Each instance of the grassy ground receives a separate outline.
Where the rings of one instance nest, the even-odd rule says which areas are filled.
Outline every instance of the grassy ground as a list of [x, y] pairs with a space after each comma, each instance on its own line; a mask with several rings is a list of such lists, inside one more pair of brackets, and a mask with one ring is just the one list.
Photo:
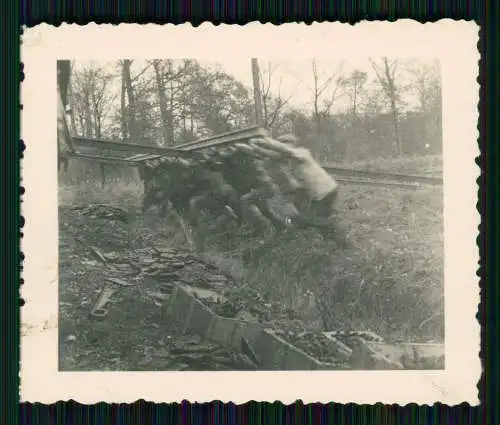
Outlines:
[[[443, 340], [443, 269], [444, 249], [443, 244], [442, 189], [432, 188], [414, 190], [345, 186], [339, 200], [341, 220], [351, 247], [341, 251], [334, 242], [326, 242], [313, 232], [305, 231], [278, 237], [267, 235], [272, 244], [262, 244], [265, 238], [251, 238], [225, 221], [207, 223], [204, 259], [232, 276], [236, 285], [255, 288], [269, 301], [275, 301], [295, 312], [297, 320], [288, 322], [284, 319], [282, 326], [335, 330], [372, 330], [391, 340]], [[96, 185], [82, 185], [78, 188], [60, 186], [60, 367], [66, 370], [145, 370], [195, 368], [190, 358], [172, 356], [176, 345], [189, 346], [191, 335], [184, 341], [174, 340], [162, 324], [160, 304], [169, 293], [161, 291], [156, 280], [142, 279], [130, 287], [121, 288], [105, 319], [89, 318], [89, 310], [103, 285], [103, 275], [112, 273], [112, 266], [100, 264], [88, 249], [92, 245], [102, 252], [133, 258], [137, 250], [158, 246], [186, 249], [184, 235], [173, 219], [160, 220], [153, 210], [145, 215], [136, 214], [142, 192], [140, 184], [114, 184], [102, 190]], [[75, 214], [70, 207], [92, 203], [115, 204], [129, 211], [133, 219], [127, 224]], [[405, 159], [382, 165], [386, 171], [433, 173], [440, 172], [439, 158], [431, 157], [417, 160]], [[223, 353], [223, 347], [212, 347], [219, 357], [233, 358], [236, 353]], [[205, 357], [197, 353], [198, 368], [210, 368]], [[360, 164], [373, 169], [379, 168], [374, 164]], [[237, 360], [229, 368], [239, 368]], [[436, 313], [437, 319], [425, 322]], [[211, 368], [222, 368], [219, 363]]]
[[421, 174], [439, 175], [442, 171], [442, 156], [438, 155], [427, 155], [425, 156], [407, 156], [399, 158], [393, 158], [389, 157], [385, 158], [379, 158], [369, 161], [359, 161], [352, 163], [339, 164], [349, 167], [367, 169], [374, 171], [391, 171], [396, 173]]

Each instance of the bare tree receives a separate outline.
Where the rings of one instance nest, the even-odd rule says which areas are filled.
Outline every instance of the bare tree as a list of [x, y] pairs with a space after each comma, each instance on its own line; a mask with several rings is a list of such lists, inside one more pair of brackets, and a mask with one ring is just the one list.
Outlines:
[[357, 119], [359, 100], [359, 98], [363, 90], [365, 84], [367, 80], [367, 73], [356, 69], [347, 78], [343, 78], [341, 82], [342, 85], [350, 99], [351, 103], [351, 111], [353, 123], [354, 126]]
[[122, 62], [122, 68], [124, 83], [127, 95], [128, 101], [128, 111], [127, 118], [128, 130], [128, 134], [130, 138], [137, 142], [138, 136], [138, 131], [136, 119], [136, 106], [134, 92], [132, 84], [131, 72], [130, 71], [132, 61], [129, 59], [124, 59]]
[[260, 72], [259, 78], [260, 82], [260, 90], [262, 98], [263, 118], [263, 125], [267, 128], [273, 127], [280, 113], [289, 102], [293, 95], [291, 95], [285, 98], [281, 96], [282, 75], [280, 76], [278, 85], [276, 91], [271, 94], [272, 86], [272, 79], [277, 67], [272, 62], [268, 62], [267, 68], [265, 72]]
[[109, 74], [95, 72], [93, 82], [93, 89], [90, 94], [90, 104], [94, 127], [94, 133], [96, 138], [102, 138], [102, 128], [104, 119], [107, 117], [110, 111], [111, 105], [114, 100], [115, 96], [108, 91], [109, 84], [113, 78], [113, 76]]
[[62, 141], [61, 138], [68, 143], [70, 139], [66, 130], [65, 116], [65, 110], [67, 103], [68, 87], [70, 83], [71, 63], [67, 60], [59, 60], [57, 63], [57, 73], [58, 105], [58, 130], [57, 135], [58, 171], [63, 166], [66, 173], [69, 163], [68, 158], [62, 154], [61, 145]]
[[423, 121], [421, 125], [426, 142], [426, 148], [432, 145], [437, 146], [442, 143], [442, 104], [441, 81], [441, 75], [440, 64], [438, 60], [427, 62], [417, 60], [413, 60], [408, 63], [407, 69], [412, 81], [410, 88], [418, 98], [420, 117]]
[[251, 60], [253, 81], [254, 98], [255, 108], [255, 121], [256, 125], [262, 125], [264, 120], [263, 115], [263, 100], [261, 91], [260, 80], [260, 72], [258, 64], [257, 58], [252, 58]]
[[329, 116], [332, 107], [336, 100], [344, 94], [341, 91], [342, 85], [340, 75], [339, 75], [342, 64], [336, 72], [331, 73], [328, 77], [324, 78], [320, 74], [318, 70], [317, 62], [313, 59], [312, 63], [313, 87], [308, 87], [313, 96], [313, 117], [315, 124], [316, 134], [316, 138], [319, 139], [322, 132], [322, 128], [321, 126], [323, 117]]
[[160, 60], [153, 60], [153, 66], [155, 74], [156, 86], [158, 94], [158, 100], [160, 109], [161, 117], [161, 124], [163, 135], [163, 142], [166, 147], [172, 140], [171, 133], [173, 133], [173, 129], [168, 127], [171, 121], [171, 117], [169, 117], [169, 113], [171, 113], [168, 108], [168, 102], [166, 96], [166, 94], [163, 65]]
[[400, 99], [400, 95], [398, 87], [396, 83], [396, 73], [398, 70], [399, 60], [390, 60], [386, 57], [383, 57], [380, 65], [370, 58], [369, 59], [376, 74], [378, 82], [381, 86], [384, 93], [389, 101], [393, 119], [395, 143], [396, 143], [397, 154], [402, 156], [403, 150], [399, 130], [399, 114], [398, 103]]
[[440, 78], [440, 67], [439, 62], [435, 60], [430, 63], [415, 60], [408, 63], [408, 71], [413, 80], [412, 88], [418, 96], [420, 111], [426, 113], [430, 111], [435, 103], [440, 100], [441, 83]]
[[[69, 87], [69, 91], [72, 98], [72, 125], [76, 129], [75, 114], [78, 119], [81, 131], [85, 137], [92, 138], [101, 138], [104, 122], [109, 115], [115, 99], [115, 96], [110, 89], [110, 83], [115, 77], [104, 68], [96, 66], [94, 62], [91, 62], [79, 70], [73, 69], [73, 76], [72, 81]], [[101, 180], [103, 186], [105, 182], [105, 168], [104, 164], [100, 164]]]
[[356, 69], [347, 77], [341, 79], [341, 84], [347, 95], [350, 99], [351, 105], [350, 117], [351, 115], [351, 126], [352, 138], [345, 143], [345, 155], [349, 158], [351, 155], [351, 144], [358, 144], [358, 113], [360, 98], [363, 92], [364, 86], [367, 80], [367, 73]]
[[[134, 92], [133, 81], [130, 70], [132, 61], [129, 59], [124, 59], [122, 62], [122, 74], [123, 82], [127, 95], [128, 101], [127, 120], [129, 137], [137, 143], [139, 139], [139, 132], [137, 123], [136, 108], [136, 101]], [[142, 166], [138, 167], [139, 175], [144, 185], [145, 190], [146, 188], [146, 171]]]
[[110, 91], [110, 82], [113, 80], [114, 76], [91, 62], [91, 63], [80, 70], [74, 70], [70, 92], [73, 97], [74, 109], [78, 118], [82, 133], [87, 137], [95, 137], [100, 138], [102, 135], [102, 126], [105, 120], [109, 115], [116, 96]]
[[121, 82], [120, 105], [120, 121], [121, 135], [123, 140], [128, 139], [128, 124], [127, 120], [126, 99], [126, 86], [125, 71], [125, 67], [120, 62], [121, 72]]

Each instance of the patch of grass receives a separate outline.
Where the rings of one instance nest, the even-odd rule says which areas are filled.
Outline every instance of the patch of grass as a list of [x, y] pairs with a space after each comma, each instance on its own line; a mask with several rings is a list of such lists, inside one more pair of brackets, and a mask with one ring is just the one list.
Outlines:
[[[346, 186], [340, 194], [338, 205], [341, 225], [345, 231], [351, 247], [341, 251], [335, 243], [326, 241], [313, 231], [303, 231], [278, 237], [271, 232], [258, 236], [251, 236], [243, 229], [237, 229], [231, 221], [224, 218], [216, 220], [208, 216], [204, 217], [202, 230], [205, 242], [204, 259], [231, 275], [243, 285], [247, 285], [259, 291], [270, 301], [276, 301], [294, 310], [302, 320], [301, 326], [313, 329], [344, 330], [351, 329], [370, 329], [391, 340], [444, 340], [444, 326], [442, 313], [421, 328], [421, 324], [434, 314], [443, 312], [444, 248], [443, 242], [442, 189], [426, 188], [415, 190]], [[132, 210], [141, 204], [142, 186], [137, 183], [115, 184], [102, 189], [96, 184], [60, 188], [60, 205], [87, 204], [93, 202], [118, 204]], [[186, 240], [175, 218], [169, 215], [161, 220], [154, 210], [143, 215], [137, 215], [127, 237], [130, 243], [138, 247], [156, 244], [186, 249]], [[414, 158], [379, 160], [364, 164], [364, 168], [411, 173], [437, 172], [441, 166], [439, 157]], [[72, 290], [61, 288], [62, 297]]]
[[83, 183], [76, 185], [70, 185], [60, 184], [58, 189], [59, 201], [59, 206], [84, 205], [90, 202], [97, 203], [104, 203], [109, 202], [126, 206], [131, 205], [139, 205], [143, 194], [143, 186], [139, 179], [128, 182], [114, 182], [110, 184], [106, 184], [104, 188], [101, 186], [100, 182], [96, 181]]
[[[356, 168], [365, 169], [373, 171], [380, 171], [413, 174], [418, 174], [441, 175], [443, 168], [442, 155], [415, 155], [413, 156], [389, 157], [345, 163], [337, 163], [341, 167]], [[329, 165], [334, 163], [328, 161]]]
[[[401, 189], [350, 187], [341, 194], [339, 201], [340, 221], [351, 246], [345, 250], [340, 250], [335, 242], [324, 241], [315, 231], [301, 231], [281, 237], [269, 236], [272, 243], [262, 248], [259, 240], [233, 234], [231, 250], [226, 239], [217, 234], [209, 238], [212, 260], [219, 264], [230, 263], [244, 283], [257, 289], [272, 301], [277, 301], [296, 311], [310, 328], [333, 330], [349, 329], [372, 330], [389, 339], [416, 340], [444, 340], [442, 316], [420, 329], [419, 325], [435, 313], [443, 311], [444, 250], [443, 242], [442, 190], [429, 187], [412, 192]], [[249, 250], [253, 254], [245, 258], [242, 253]]]

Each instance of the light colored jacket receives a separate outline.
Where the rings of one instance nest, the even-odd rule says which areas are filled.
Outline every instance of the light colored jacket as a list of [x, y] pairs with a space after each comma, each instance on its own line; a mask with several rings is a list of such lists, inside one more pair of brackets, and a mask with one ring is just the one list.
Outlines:
[[312, 201], [318, 201], [338, 189], [338, 184], [332, 176], [325, 170], [321, 166], [314, 158], [308, 149], [301, 147], [292, 147], [288, 145], [272, 139], [271, 138], [254, 140], [250, 144], [251, 149], [258, 155], [265, 156], [279, 162], [282, 173], [290, 175], [295, 181], [290, 180], [290, 186], [294, 186], [298, 189], [303, 189]]

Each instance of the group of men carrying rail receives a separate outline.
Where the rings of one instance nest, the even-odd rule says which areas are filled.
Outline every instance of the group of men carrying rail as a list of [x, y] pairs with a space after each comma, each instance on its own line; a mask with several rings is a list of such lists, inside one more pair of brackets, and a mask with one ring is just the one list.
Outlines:
[[[170, 203], [175, 211], [193, 225], [199, 221], [201, 210], [207, 210], [217, 216], [229, 213], [239, 224], [248, 223], [252, 225], [262, 223], [264, 218], [279, 232], [292, 228], [315, 227], [325, 236], [337, 235], [335, 204], [339, 186], [333, 178], [313, 157], [309, 150], [301, 146], [298, 139], [291, 135], [280, 136], [277, 140], [268, 137], [266, 131], [258, 131], [245, 138], [236, 138], [224, 144], [229, 135], [213, 136], [211, 143], [193, 142], [174, 148], [177, 154], [161, 156], [158, 160], [145, 161], [138, 167], [145, 187], [143, 206], [145, 211], [157, 204], [165, 214]], [[69, 60], [58, 61], [59, 116], [58, 121], [58, 138], [64, 138], [72, 151], [74, 141], [69, 133], [66, 118], [67, 94], [71, 69]], [[272, 207], [272, 200], [281, 199], [281, 205], [286, 205], [291, 213], [281, 214]], [[67, 155], [62, 155], [58, 139], [58, 166], [68, 167]], [[199, 155], [181, 155], [189, 150], [196, 151]]]
[[[166, 157], [148, 162], [143, 167], [142, 173], [145, 187], [143, 206], [145, 211], [157, 204], [165, 214], [170, 203], [175, 211], [192, 225], [196, 225], [203, 209], [217, 216], [229, 213], [239, 224], [248, 223], [257, 230], [264, 219], [279, 232], [292, 228], [314, 227], [324, 236], [338, 239], [335, 205], [339, 187], [333, 177], [318, 164], [309, 150], [301, 146], [298, 139], [290, 134], [274, 139], [263, 135], [241, 142], [237, 142], [220, 147], [210, 147], [200, 152], [201, 156], [192, 158]], [[283, 214], [276, 210], [276, 204], [284, 205], [289, 212]]]

